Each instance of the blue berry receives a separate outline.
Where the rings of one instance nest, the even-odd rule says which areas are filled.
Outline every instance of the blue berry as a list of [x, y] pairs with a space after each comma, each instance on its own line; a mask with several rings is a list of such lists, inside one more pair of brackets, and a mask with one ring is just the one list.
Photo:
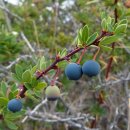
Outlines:
[[9, 101], [8, 104], [8, 109], [12, 112], [19, 112], [22, 108], [22, 104], [20, 100], [18, 99], [13, 99]]
[[88, 60], [90, 61], [85, 62], [82, 67], [82, 71], [84, 75], [85, 74], [89, 76], [90, 77], [98, 75], [100, 71], [100, 67], [99, 63], [93, 60]]
[[67, 79], [73, 80], [77, 80], [81, 78], [82, 76], [82, 70], [81, 66], [75, 63], [70, 63], [70, 65], [69, 63], [65, 69], [65, 75], [69, 78]]

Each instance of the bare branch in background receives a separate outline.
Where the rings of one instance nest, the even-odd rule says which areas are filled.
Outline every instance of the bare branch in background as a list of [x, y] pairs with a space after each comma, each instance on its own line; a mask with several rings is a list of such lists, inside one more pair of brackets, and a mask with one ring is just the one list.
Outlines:
[[100, 85], [103, 87], [107, 86], [110, 87], [112, 85], [117, 84], [122, 82], [126, 82], [130, 81], [130, 77], [128, 73], [128, 76], [125, 78], [121, 78], [115, 81], [109, 81]]
[[[30, 114], [32, 114], [36, 111], [43, 105], [47, 103], [47, 99], [45, 99], [33, 109]], [[23, 124], [28, 118], [28, 116], [26, 116], [22, 121]]]
[[78, 113], [75, 115], [67, 115], [64, 113], [59, 113], [57, 114], [53, 113], [53, 114], [45, 112], [45, 113], [39, 111], [38, 109], [42, 106], [47, 103], [47, 99], [46, 99], [44, 100], [33, 109], [33, 110], [28, 112], [26, 117], [22, 120], [22, 124], [23, 123], [29, 118], [29, 119], [42, 122], [43, 120], [43, 122], [54, 123], [65, 123], [71, 126], [79, 128], [82, 130], [99, 130], [97, 129], [92, 129], [88, 128], [84, 125], [82, 125], [84, 124], [78, 121], [81, 121], [85, 123], [89, 121], [88, 120], [94, 119], [92, 118], [94, 117], [92, 117], [88, 114], [84, 114]]
[[22, 31], [20, 34], [22, 38], [25, 42], [31, 51], [32, 52], [34, 53], [35, 51], [33, 47], [32, 48], [31, 44], [27, 38]]

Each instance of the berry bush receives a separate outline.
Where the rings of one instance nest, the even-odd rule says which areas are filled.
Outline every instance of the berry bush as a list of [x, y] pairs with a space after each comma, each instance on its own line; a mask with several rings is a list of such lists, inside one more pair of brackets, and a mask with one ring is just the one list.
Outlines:
[[130, 5], [129, 1], [119, 0], [69, 0], [51, 0], [45, 1], [41, 0], [25, 1], [21, 2], [17, 5], [13, 5], [10, 3], [0, 0], [0, 7], [1, 11], [0, 20], [1, 29], [0, 38], [0, 78], [1, 82], [0, 89], [0, 130], [27, 130], [31, 129], [40, 130], [118, 130], [130, 130], [130, 110], [129, 106], [130, 102], [129, 95], [130, 68], [129, 66], [130, 60], [129, 37], [129, 27]]

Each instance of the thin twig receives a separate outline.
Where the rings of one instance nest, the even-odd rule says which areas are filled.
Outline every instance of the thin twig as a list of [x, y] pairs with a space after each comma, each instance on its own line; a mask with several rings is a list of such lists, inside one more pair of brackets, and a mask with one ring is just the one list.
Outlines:
[[[35, 111], [36, 111], [43, 105], [47, 103], [47, 99], [45, 99], [33, 109], [30, 114], [32, 115]], [[27, 120], [29, 116], [27, 116], [22, 120], [22, 124], [23, 123]]]
[[35, 51], [33, 47], [32, 48], [31, 44], [27, 38], [22, 31], [21, 33], [20, 33], [22, 38], [25, 42], [31, 51], [32, 52], [34, 53]]
[[28, 55], [22, 55], [15, 60], [16, 61], [11, 62], [8, 66], [4, 67], [5, 69], [9, 70], [9, 69], [20, 61], [24, 59], [31, 58], [32, 60], [32, 56]]

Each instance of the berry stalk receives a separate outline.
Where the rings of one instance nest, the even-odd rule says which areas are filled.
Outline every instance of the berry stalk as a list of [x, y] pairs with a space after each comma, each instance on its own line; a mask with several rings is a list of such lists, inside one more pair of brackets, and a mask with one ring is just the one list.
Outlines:
[[60, 68], [58, 68], [57, 67], [56, 72], [52, 80], [51, 81], [51, 86], [54, 86], [55, 84], [55, 80], [56, 82], [57, 78], [60, 73]]
[[77, 64], [81, 64], [80, 63], [86, 51], [87, 47], [86, 46], [83, 50], [81, 55], [80, 56], [79, 61], [78, 59]]
[[93, 58], [93, 60], [96, 60], [97, 57], [99, 52], [100, 52], [100, 47], [97, 46], [98, 49]]

